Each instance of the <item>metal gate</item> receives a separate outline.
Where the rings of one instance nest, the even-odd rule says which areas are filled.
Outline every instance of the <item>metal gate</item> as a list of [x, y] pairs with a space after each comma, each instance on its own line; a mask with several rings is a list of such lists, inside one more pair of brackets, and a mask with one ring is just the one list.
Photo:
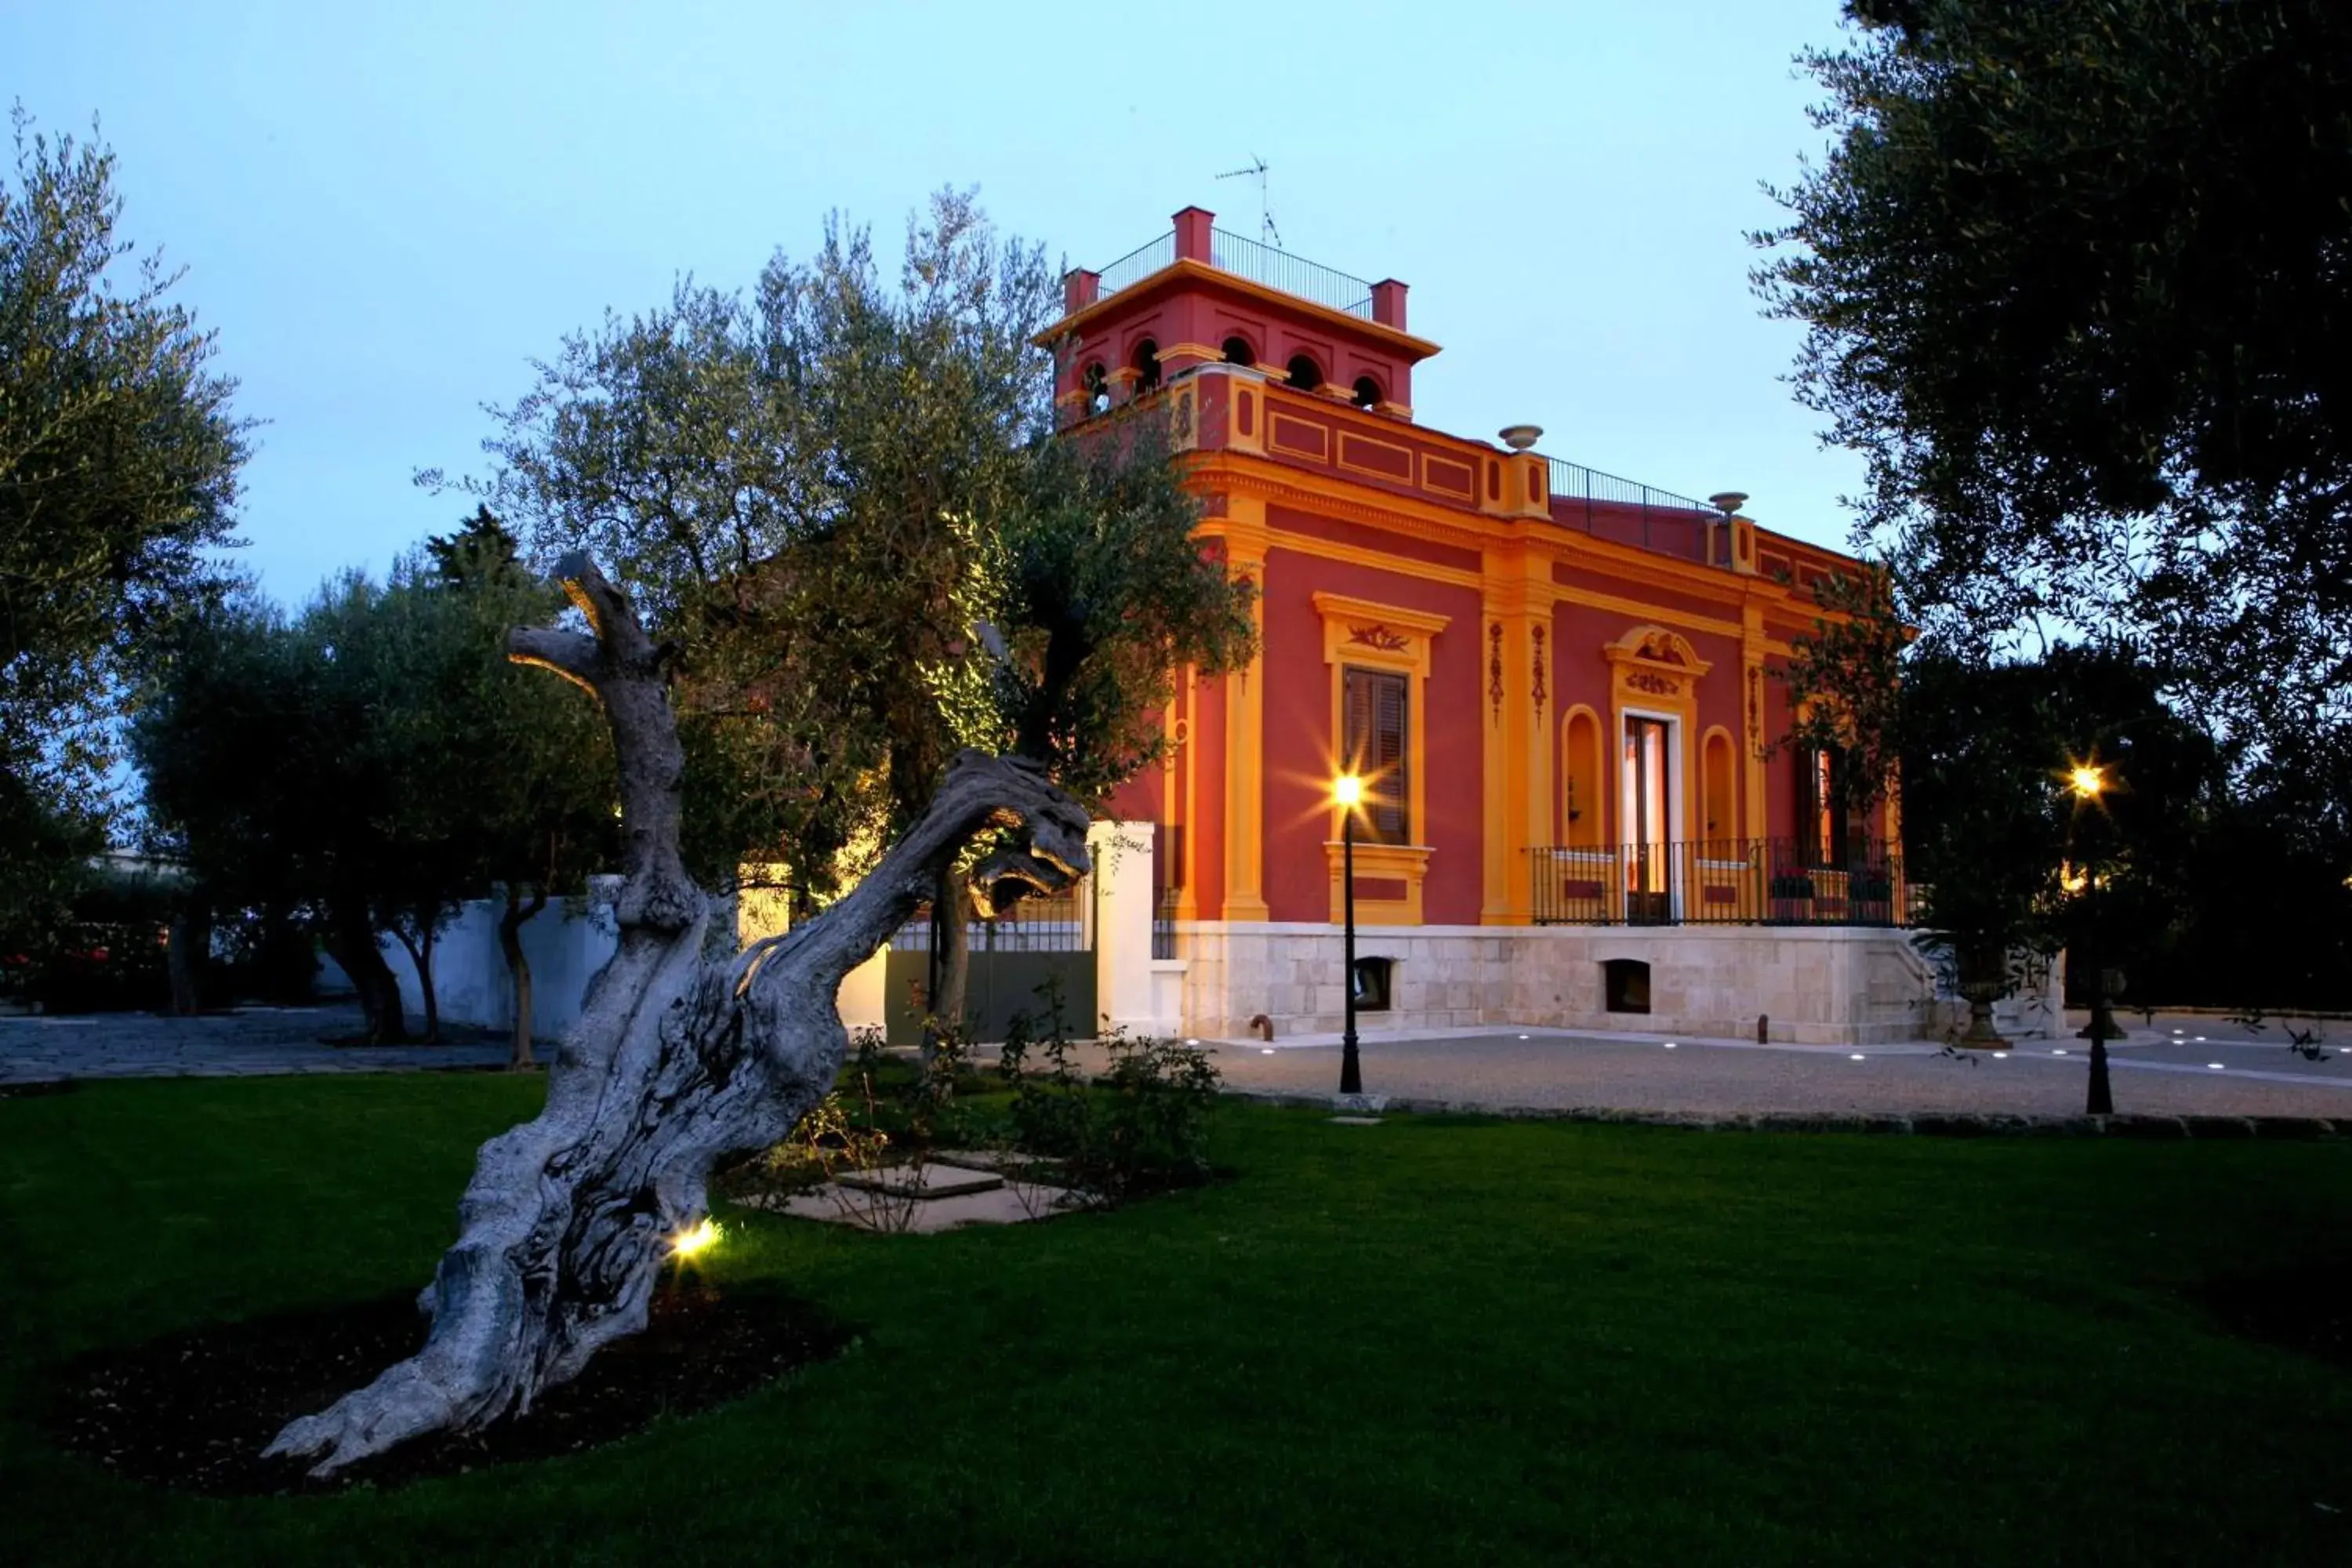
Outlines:
[[[1059, 984], [1063, 1018], [1075, 1038], [1095, 1034], [1097, 1010], [1095, 881], [1090, 876], [1057, 894], [1024, 899], [1001, 919], [968, 922], [970, 959], [964, 1022], [966, 1038], [983, 1043], [1002, 1040], [1014, 1014], [1028, 1012], [1042, 1028], [1046, 999], [1040, 992], [1052, 981]], [[886, 960], [886, 1038], [890, 1045], [917, 1045], [929, 1007], [928, 994], [931, 920], [927, 905], [893, 936]]]

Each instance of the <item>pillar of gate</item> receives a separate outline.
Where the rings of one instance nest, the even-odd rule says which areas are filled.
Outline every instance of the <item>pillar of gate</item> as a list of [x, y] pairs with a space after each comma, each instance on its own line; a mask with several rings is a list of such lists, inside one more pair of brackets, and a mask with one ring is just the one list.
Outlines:
[[1088, 847], [1094, 861], [1097, 1009], [1110, 1024], [1136, 1035], [1166, 1034], [1174, 1029], [1174, 1021], [1155, 1016], [1152, 947], [1152, 927], [1156, 899], [1153, 871], [1154, 825], [1097, 821], [1089, 827]]

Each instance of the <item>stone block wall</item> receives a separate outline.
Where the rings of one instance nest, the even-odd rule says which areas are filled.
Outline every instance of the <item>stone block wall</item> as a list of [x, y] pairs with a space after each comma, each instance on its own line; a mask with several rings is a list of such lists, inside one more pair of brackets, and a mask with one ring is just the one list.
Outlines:
[[[1437, 927], [1360, 929], [1357, 955], [1391, 959], [1391, 1007], [1359, 1016], [1360, 1032], [1519, 1025], [1753, 1037], [1761, 1014], [1772, 1041], [1820, 1045], [1876, 1045], [1940, 1037], [1958, 1016], [1935, 994], [1934, 975], [1902, 931], [1841, 928], [1698, 927]], [[1180, 929], [1186, 961], [1181, 1016], [1187, 1035], [1240, 1038], [1258, 1013], [1271, 1017], [1277, 1037], [1339, 1031], [1343, 1022], [1342, 934], [1325, 924], [1197, 922]], [[1611, 959], [1633, 959], [1649, 964], [1651, 1012], [1636, 1014], [1606, 1011], [1601, 965]]]

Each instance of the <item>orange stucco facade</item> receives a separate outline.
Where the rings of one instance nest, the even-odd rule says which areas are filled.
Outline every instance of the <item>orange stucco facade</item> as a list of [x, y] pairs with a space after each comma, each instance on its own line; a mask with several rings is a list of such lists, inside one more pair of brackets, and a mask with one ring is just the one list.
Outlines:
[[[1180, 921], [1318, 923], [1337, 918], [1339, 822], [1330, 783], [1344, 767], [1341, 687], [1351, 668], [1404, 680], [1408, 832], [1357, 849], [1357, 914], [1365, 924], [1439, 927], [1530, 925], [1561, 891], [1593, 892], [1562, 868], [1580, 852], [1645, 839], [1676, 847], [1802, 839], [1799, 763], [1774, 744], [1789, 728], [1789, 694], [1774, 670], [1819, 613], [1810, 588], [1823, 574], [1856, 569], [1851, 559], [1759, 527], [1729, 495], [1707, 503], [1646, 490], [1525, 449], [1449, 435], [1412, 422], [1411, 377], [1437, 346], [1407, 331], [1402, 283], [1361, 284], [1213, 230], [1205, 213], [1186, 208], [1159, 251], [1067, 279], [1057, 398], [1066, 427], [1144, 400], [1172, 418], [1203, 513], [1200, 539], [1259, 589], [1260, 651], [1246, 671], [1185, 681], [1168, 717], [1169, 759], [1114, 803], [1122, 820], [1159, 824], [1155, 850], [1164, 907]], [[1622, 871], [1596, 875], [1604, 900], [1624, 890]], [[1890, 837], [1891, 819], [1848, 828]], [[1697, 875], [1675, 897], [1703, 896]]]

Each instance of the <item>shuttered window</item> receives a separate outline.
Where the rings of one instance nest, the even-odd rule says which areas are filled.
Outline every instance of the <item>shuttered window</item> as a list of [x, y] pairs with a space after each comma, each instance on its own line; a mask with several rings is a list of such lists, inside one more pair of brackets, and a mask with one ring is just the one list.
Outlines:
[[1404, 844], [1413, 842], [1410, 813], [1408, 676], [1402, 673], [1349, 668], [1344, 671], [1342, 752], [1345, 764], [1364, 780], [1364, 804], [1358, 824], [1359, 836], [1370, 842]]

